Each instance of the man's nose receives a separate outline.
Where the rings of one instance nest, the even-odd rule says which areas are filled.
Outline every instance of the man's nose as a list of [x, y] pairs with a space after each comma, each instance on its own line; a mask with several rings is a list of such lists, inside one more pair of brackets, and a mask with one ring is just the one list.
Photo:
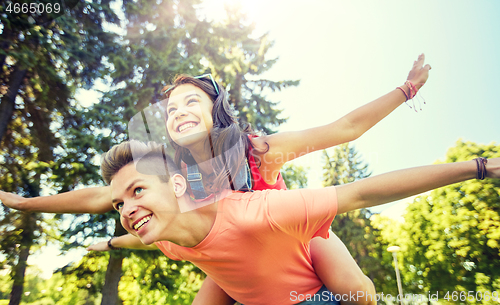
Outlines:
[[124, 205], [121, 212], [122, 216], [128, 218], [132, 218], [132, 216], [136, 213], [138, 209], [137, 205], [133, 204], [129, 202], [124, 202]]

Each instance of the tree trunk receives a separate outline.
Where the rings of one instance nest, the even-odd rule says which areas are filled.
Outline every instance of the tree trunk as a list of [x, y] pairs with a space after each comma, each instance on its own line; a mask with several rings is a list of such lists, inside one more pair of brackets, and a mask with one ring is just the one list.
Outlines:
[[105, 283], [102, 290], [102, 298], [101, 305], [118, 305], [122, 303], [118, 296], [118, 285], [121, 277], [123, 257], [122, 253], [111, 252], [107, 269], [105, 277]]
[[0, 142], [2, 141], [7, 130], [8, 125], [12, 119], [12, 115], [15, 108], [15, 100], [17, 95], [23, 79], [26, 73], [25, 69], [23, 70], [16, 66], [13, 71], [9, 76], [9, 81], [7, 93], [2, 97], [0, 104]]
[[[122, 303], [118, 295], [118, 286], [122, 273], [122, 265], [124, 254], [120, 251], [111, 251], [108, 266], [106, 272], [105, 279], [105, 283], [102, 290], [102, 298], [101, 305], [118, 305], [122, 304]], [[121, 225], [119, 220], [115, 220], [115, 236], [119, 236], [123, 235], [127, 233]]]
[[23, 234], [20, 247], [21, 248], [19, 257], [17, 265], [12, 270], [13, 285], [10, 297], [9, 305], [18, 305], [20, 304], [23, 292], [24, 278], [27, 265], [27, 262], [31, 246], [33, 245], [33, 236], [34, 226], [36, 222], [34, 218], [33, 214], [28, 213], [24, 213], [22, 218], [24, 227]]

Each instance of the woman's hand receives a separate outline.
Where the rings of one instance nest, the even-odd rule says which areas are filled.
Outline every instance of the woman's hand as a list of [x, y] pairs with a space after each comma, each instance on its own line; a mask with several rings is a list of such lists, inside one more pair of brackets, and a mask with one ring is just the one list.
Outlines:
[[425, 55], [422, 53], [414, 63], [412, 68], [408, 75], [407, 80], [414, 84], [417, 89], [419, 89], [424, 85], [427, 80], [429, 76], [429, 71], [432, 67], [428, 64], [427, 63], [424, 67]]
[[85, 250], [90, 251], [108, 251], [112, 250], [108, 247], [108, 245], [107, 241], [103, 241], [90, 246]]
[[8, 207], [14, 209], [19, 210], [23, 210], [23, 204], [27, 199], [19, 195], [2, 191], [0, 191], [0, 199], [3, 204]]

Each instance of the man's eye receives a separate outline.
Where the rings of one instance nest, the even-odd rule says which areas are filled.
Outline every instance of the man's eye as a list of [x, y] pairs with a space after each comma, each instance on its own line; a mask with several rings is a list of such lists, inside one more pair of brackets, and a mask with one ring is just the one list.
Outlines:
[[119, 211], [123, 208], [124, 203], [122, 202], [115, 204], [115, 208], [118, 212]]
[[141, 187], [137, 187], [136, 189], [135, 187], [134, 194], [137, 195], [141, 193], [143, 189]]

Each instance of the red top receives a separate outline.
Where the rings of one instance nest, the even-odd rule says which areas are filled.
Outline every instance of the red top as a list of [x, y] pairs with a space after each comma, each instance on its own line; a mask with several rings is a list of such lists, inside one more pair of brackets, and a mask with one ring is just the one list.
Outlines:
[[252, 176], [252, 190], [264, 190], [269, 189], [286, 190], [287, 188], [285, 183], [282, 177], [281, 173], [279, 173], [275, 184], [271, 185], [265, 182], [261, 174], [257, 165], [254, 157], [252, 153], [252, 149], [249, 150], [247, 157], [248, 162]]
[[[271, 185], [265, 182], [259, 170], [259, 168], [252, 153], [252, 148], [250, 147], [248, 151], [247, 158], [248, 164], [250, 168], [252, 181], [252, 190], [265, 190], [270, 189], [283, 190], [287, 190], [286, 185], [281, 173], [278, 173], [277, 179], [275, 184]], [[186, 175], [186, 164], [182, 161], [182, 171], [185, 177]], [[257, 137], [249, 135], [250, 140]], [[190, 187], [188, 192], [191, 192]]]

